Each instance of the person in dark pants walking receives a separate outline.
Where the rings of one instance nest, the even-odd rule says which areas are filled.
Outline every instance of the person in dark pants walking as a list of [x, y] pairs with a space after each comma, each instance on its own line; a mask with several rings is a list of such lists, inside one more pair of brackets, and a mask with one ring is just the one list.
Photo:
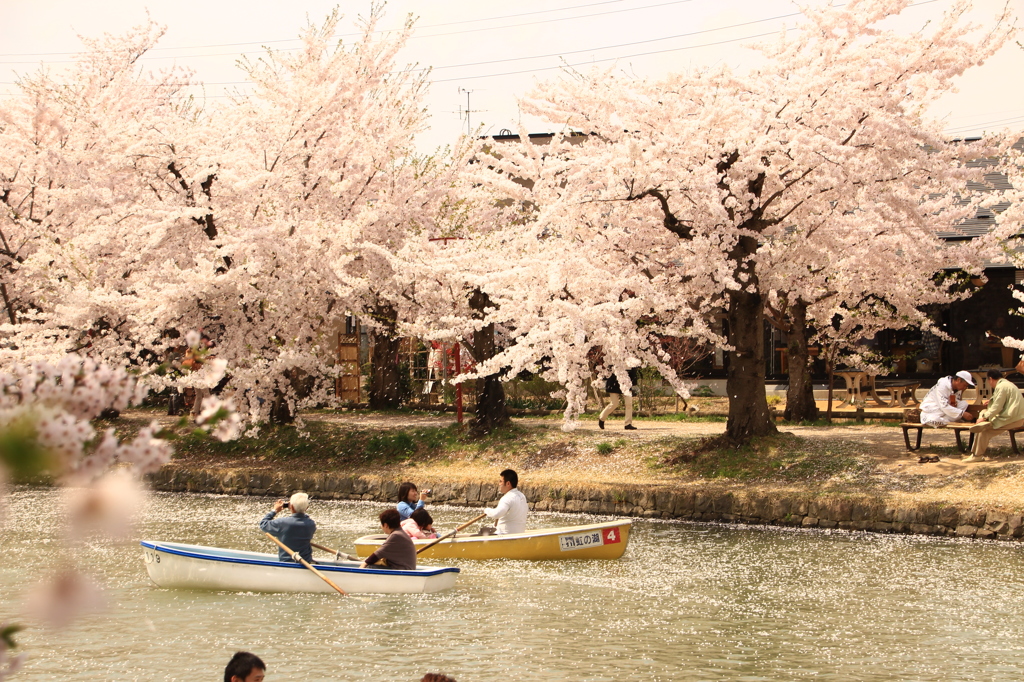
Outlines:
[[[607, 417], [617, 408], [620, 397], [624, 401], [625, 409], [625, 430], [637, 430], [632, 424], [633, 404], [632, 392], [624, 394], [614, 372], [606, 381], [606, 392], [609, 396], [609, 404], [600, 412], [598, 423], [600, 429], [604, 429]], [[627, 372], [633, 387], [637, 386], [639, 379], [639, 368], [631, 368]]]

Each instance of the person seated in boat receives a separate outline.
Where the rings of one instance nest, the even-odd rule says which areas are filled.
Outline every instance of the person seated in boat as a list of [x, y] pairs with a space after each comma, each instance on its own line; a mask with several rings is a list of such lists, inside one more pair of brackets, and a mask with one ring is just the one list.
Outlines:
[[498, 490], [502, 496], [498, 503], [496, 508], [483, 510], [488, 517], [496, 520], [496, 527], [492, 529], [482, 529], [480, 534], [505, 534], [526, 532], [526, 522], [529, 509], [525, 496], [518, 488], [518, 475], [514, 470], [506, 469], [500, 473]]
[[386, 561], [386, 567], [398, 570], [414, 570], [416, 566], [416, 552], [414, 544], [410, 538], [401, 528], [401, 519], [399, 513], [396, 509], [388, 509], [380, 514], [379, 518], [383, 532], [387, 535], [385, 542], [365, 559], [359, 566], [363, 568], [373, 565], [382, 560]]
[[975, 386], [972, 375], [964, 369], [952, 376], [940, 378], [936, 384], [928, 393], [922, 402], [920, 408], [920, 423], [936, 426], [943, 426], [954, 422], [975, 421], [975, 416], [968, 408], [968, 404], [962, 397], [962, 392], [968, 388]]
[[249, 652], [237, 651], [224, 669], [224, 682], [264, 682], [266, 667], [260, 658]]
[[409, 518], [415, 510], [422, 509], [431, 490], [427, 489], [420, 494], [416, 485], [411, 482], [403, 482], [399, 489], [397, 509], [400, 515], [401, 520], [403, 521]]
[[[306, 561], [313, 563], [311, 542], [316, 530], [316, 523], [305, 513], [308, 508], [309, 500], [307, 493], [294, 493], [286, 503], [282, 498], [275, 501], [274, 509], [266, 514], [259, 523], [259, 528], [275, 537]], [[279, 548], [279, 561], [295, 562], [291, 556], [284, 550]], [[275, 520], [275, 516], [283, 510], [286, 505], [292, 513], [291, 515]]]
[[432, 525], [432, 518], [427, 510], [420, 508], [413, 512], [410, 518], [403, 520], [400, 525], [409, 537], [413, 539], [433, 539], [437, 537]]

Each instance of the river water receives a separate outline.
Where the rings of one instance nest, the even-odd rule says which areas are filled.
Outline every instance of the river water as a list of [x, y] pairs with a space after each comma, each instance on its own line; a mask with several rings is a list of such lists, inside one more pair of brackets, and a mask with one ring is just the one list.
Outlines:
[[[462, 573], [455, 589], [440, 594], [379, 596], [289, 595], [161, 590], [149, 582], [139, 545], [87, 539], [74, 555], [106, 583], [109, 611], [84, 618], [65, 631], [48, 631], [20, 615], [21, 593], [59, 560], [61, 549], [58, 490], [22, 488], [11, 494], [8, 521], [0, 536], [0, 620], [16, 618], [30, 627], [18, 639], [31, 658], [14, 680], [217, 680], [235, 649], [254, 651], [268, 664], [267, 680], [418, 680], [426, 672], [445, 672], [461, 682], [492, 680], [1017, 680], [1024, 672], [1024, 548], [1015, 544], [637, 520], [624, 558], [608, 562], [461, 562]], [[138, 538], [274, 551], [255, 527], [271, 499], [204, 495], [154, 494], [139, 520]], [[351, 550], [354, 538], [376, 531], [380, 504], [314, 501], [309, 512], [319, 522], [318, 542]], [[594, 522], [602, 517], [532, 514], [531, 525], [545, 527]], [[476, 510], [434, 507], [435, 526], [448, 528], [475, 515]]]

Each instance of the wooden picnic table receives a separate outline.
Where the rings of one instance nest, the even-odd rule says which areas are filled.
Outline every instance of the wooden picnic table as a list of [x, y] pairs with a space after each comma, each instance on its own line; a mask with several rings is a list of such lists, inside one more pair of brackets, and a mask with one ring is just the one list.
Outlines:
[[[842, 400], [836, 407], [865, 405], [869, 398], [879, 407], [907, 407], [909, 403], [919, 404], [915, 393], [921, 382], [912, 381], [894, 380], [877, 382], [877, 376], [860, 370], [835, 371], [835, 376], [841, 377], [845, 383], [845, 392]], [[879, 391], [889, 393], [889, 398], [885, 399], [878, 395]]]
[[834, 372], [834, 376], [844, 379], [845, 389], [842, 401], [835, 407], [840, 407], [847, 405], [854, 407], [858, 405], [863, 405], [865, 401], [862, 392], [862, 384], [868, 376], [868, 372], [857, 370], [851, 370], [847, 371], [838, 371]]
[[975, 381], [975, 389], [976, 395], [973, 405], [981, 405], [991, 398], [993, 390], [988, 386], [987, 378], [987, 374], [991, 369], [995, 369], [1002, 373], [1003, 378], [1019, 371], [1016, 367], [993, 367], [995, 368], [973, 369], [966, 370], [971, 374]]

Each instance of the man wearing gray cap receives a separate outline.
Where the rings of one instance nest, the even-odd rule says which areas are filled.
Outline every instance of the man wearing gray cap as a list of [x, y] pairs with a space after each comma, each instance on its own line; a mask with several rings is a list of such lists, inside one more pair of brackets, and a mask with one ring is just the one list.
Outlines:
[[[308, 507], [309, 499], [307, 493], [294, 493], [286, 504], [284, 499], [279, 499], [275, 502], [274, 509], [266, 514], [259, 523], [259, 528], [277, 538], [294, 552], [298, 553], [306, 562], [313, 562], [311, 542], [316, 529], [316, 523], [305, 513]], [[282, 511], [287, 504], [293, 515], [279, 519], [275, 519], [276, 515]], [[294, 562], [291, 556], [279, 547], [279, 561], [285, 561]]]
[[962, 397], [962, 393], [966, 388], [975, 386], [973, 378], [969, 372], [962, 370], [950, 377], [944, 377], [940, 379], [923, 400], [920, 407], [921, 414], [920, 419], [921, 423], [936, 426], [941, 426], [955, 422], [971, 422], [975, 421], [975, 416], [967, 410], [968, 404]]

